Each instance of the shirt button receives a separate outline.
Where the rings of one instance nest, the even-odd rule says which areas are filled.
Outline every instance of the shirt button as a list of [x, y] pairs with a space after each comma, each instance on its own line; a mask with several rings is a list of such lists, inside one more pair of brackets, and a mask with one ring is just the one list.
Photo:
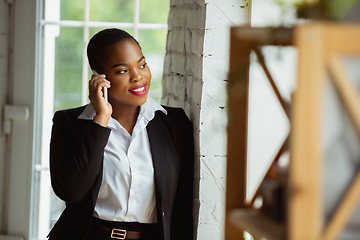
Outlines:
[[165, 212], [162, 212], [162, 217], [166, 216], [165, 215]]

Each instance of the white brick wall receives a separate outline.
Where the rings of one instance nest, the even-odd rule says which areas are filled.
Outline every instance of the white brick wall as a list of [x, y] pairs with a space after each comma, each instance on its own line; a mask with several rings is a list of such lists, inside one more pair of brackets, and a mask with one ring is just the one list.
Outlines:
[[230, 26], [248, 23], [250, 10], [246, 0], [209, 0], [205, 1], [197, 0], [171, 0], [171, 5], [169, 17], [169, 27], [163, 79], [163, 93], [162, 104], [183, 107], [194, 124], [195, 154], [195, 164], [196, 207], [195, 211], [199, 212], [197, 223], [197, 240], [223, 239], [224, 223], [226, 144], [226, 126], [227, 122], [226, 107], [227, 96], [226, 91], [229, 51], [229, 34]]
[[3, 218], [5, 209], [4, 207], [5, 189], [5, 175], [6, 139], [5, 135], [3, 133], [3, 107], [7, 100], [7, 93], [8, 71], [8, 39], [9, 35], [8, 30], [8, 25], [9, 9], [8, 4], [4, 1], [0, 1], [0, 232], [2, 232], [4, 227], [5, 222]]

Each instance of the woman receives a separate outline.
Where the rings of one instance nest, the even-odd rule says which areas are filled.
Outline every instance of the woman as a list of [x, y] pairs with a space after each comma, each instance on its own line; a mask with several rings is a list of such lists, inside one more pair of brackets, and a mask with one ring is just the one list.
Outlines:
[[[193, 145], [192, 126], [182, 109], [161, 106], [148, 95], [151, 78], [151, 73], [138, 43], [131, 35], [119, 29], [106, 29], [96, 34], [89, 42], [87, 50], [90, 67], [100, 75], [93, 75], [89, 83], [89, 93], [90, 105], [56, 112], [54, 116], [50, 150], [50, 167], [52, 186], [56, 195], [66, 202], [66, 208], [49, 234], [50, 240], [63, 239], [133, 239], [162, 240], [192, 239], [193, 233], [192, 205], [193, 169]], [[108, 87], [108, 103], [104, 97], [102, 87]]]

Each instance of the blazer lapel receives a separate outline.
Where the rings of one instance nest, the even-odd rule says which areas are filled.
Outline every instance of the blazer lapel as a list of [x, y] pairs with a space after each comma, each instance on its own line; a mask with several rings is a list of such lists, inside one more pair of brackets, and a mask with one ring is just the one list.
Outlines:
[[164, 137], [160, 112], [157, 111], [154, 118], [148, 123], [147, 128], [150, 145], [154, 170], [155, 186], [158, 221], [160, 221], [159, 216], [161, 216], [163, 195], [164, 191], [164, 178], [161, 174], [165, 171], [163, 162], [165, 158], [164, 146], [166, 145], [164, 141]]

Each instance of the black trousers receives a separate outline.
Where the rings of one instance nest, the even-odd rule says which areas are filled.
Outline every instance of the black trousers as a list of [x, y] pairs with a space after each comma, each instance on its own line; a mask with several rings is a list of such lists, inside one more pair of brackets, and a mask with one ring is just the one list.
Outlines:
[[161, 240], [158, 230], [158, 224], [151, 224], [135, 222], [117, 222], [104, 220], [94, 217], [93, 218], [92, 223], [87, 236], [85, 240], [114, 240], [114, 238], [111, 238], [111, 233], [103, 230], [106, 229], [109, 231], [114, 228], [129, 231], [146, 232], [146, 238], [140, 238], [143, 240]]

